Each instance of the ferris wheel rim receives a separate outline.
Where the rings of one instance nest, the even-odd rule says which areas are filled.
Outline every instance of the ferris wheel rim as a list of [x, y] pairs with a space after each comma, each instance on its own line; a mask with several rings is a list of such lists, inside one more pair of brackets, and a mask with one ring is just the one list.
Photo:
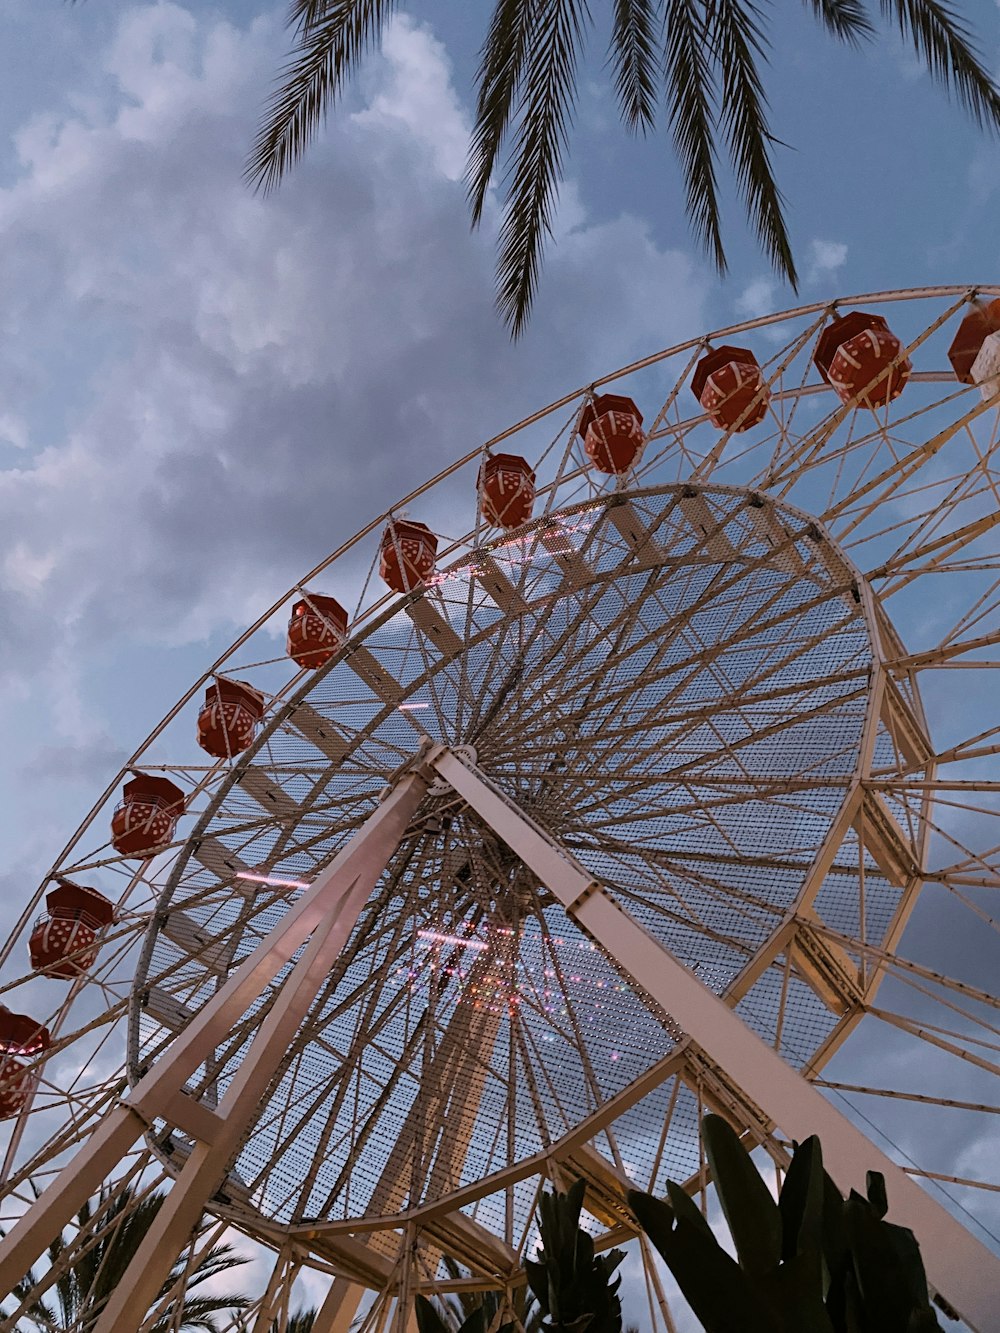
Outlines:
[[[109, 782], [53, 862], [24, 913], [35, 910], [48, 883], [55, 878], [71, 852], [122, 781], [179, 713], [251, 637], [261, 629], [313, 580], [395, 514], [505, 440], [599, 388], [679, 354], [707, 344], [712, 340], [747, 333], [797, 318], [835, 310], [842, 305], [881, 304], [958, 297], [970, 302], [978, 295], [1000, 296], [1000, 284], [951, 284], [873, 291], [812, 302], [726, 325], [641, 357], [565, 394], [488, 439], [442, 469], [364, 525], [308, 571], [250, 625], [241, 632], [164, 715]], [[685, 426], [702, 419], [695, 415]], [[6, 956], [0, 951], [0, 965]]]
[[[297, 596], [305, 592], [309, 583], [400, 510], [519, 431], [596, 390], [684, 351], [706, 346], [710, 340], [731, 337], [812, 315], [832, 314], [841, 306], [927, 300], [952, 297], [970, 301], [977, 295], [1000, 295], [1000, 287], [960, 285], [905, 289], [840, 297], [833, 300], [813, 303], [735, 324], [671, 347], [623, 367], [558, 400], [501, 433], [448, 466], [360, 530], [298, 582], [225, 650], [140, 746], [80, 826], [38, 891], [36, 902], [108, 800], [122, 775], [135, 767], [152, 744], [205, 684], [218, 674], [220, 668], [233, 661], [242, 645]], [[488, 1181], [494, 1189], [537, 1172], [537, 1158], [524, 1159], [435, 1202], [422, 1203], [404, 1217], [413, 1221], [444, 1206], [453, 1207], [462, 1194], [481, 1196]], [[263, 733], [254, 748], [236, 763], [222, 761], [212, 769], [213, 776], [222, 773], [220, 788], [209, 788], [211, 799], [208, 808], [200, 812], [198, 824], [177, 841], [184, 849], [210, 821], [210, 812], [218, 806], [224, 792], [232, 789], [241, 766], [249, 765], [260, 751]], [[307, 698], [320, 673], [307, 673], [290, 678], [287, 690], [274, 695], [268, 720], [267, 735], [296, 705], [296, 700]], [[681, 483], [606, 492], [597, 499], [580, 500], [555, 507], [551, 513], [524, 526], [538, 528], [558, 516], [613, 504], [613, 494], [628, 496], [653, 491], [668, 490]], [[416, 599], [410, 594], [405, 598], [386, 599], [365, 611], [359, 621], [357, 640], [353, 631], [347, 643], [361, 642], [400, 610], [405, 601]], [[773, 500], [787, 510], [796, 512], [825, 527], [824, 515], [797, 506], [786, 496], [775, 495]], [[867, 582], [859, 557], [832, 538], [842, 559], [850, 565], [863, 585]], [[746, 488], [717, 481], [710, 475], [696, 484], [705, 491], [743, 492]], [[597, 1113], [562, 1137], [593, 1139]], [[363, 1229], [354, 1218], [318, 1224], [331, 1232]], [[952, 379], [946, 372], [915, 372], [913, 379], [943, 382]], [[401, 1214], [374, 1219], [372, 1229], [398, 1224]], [[803, 1071], [808, 1079], [819, 1078], [824, 1061]], [[162, 892], [155, 905], [158, 911], [165, 903], [166, 884], [161, 884]], [[703, 418], [693, 417], [680, 423], [681, 430], [696, 424]], [[343, 653], [343, 649], [322, 673], [331, 672]], [[827, 392], [822, 386], [809, 386], [808, 392]], [[266, 1215], [255, 1213], [255, 1219], [264, 1227]], [[230, 1218], [238, 1224], [242, 1215], [235, 1209]], [[875, 594], [875, 605], [882, 609], [881, 594]], [[922, 698], [918, 691], [915, 704], [922, 711]], [[144, 865], [136, 869], [136, 877], [142, 879]], [[629, 1083], [621, 1095], [627, 1096], [634, 1086]], [[177, 881], [176, 867], [170, 876], [171, 883]], [[889, 626], [896, 630], [891, 617], [886, 613]], [[459, 539], [453, 545], [457, 550], [465, 539]], [[152, 930], [146, 931], [146, 941], [152, 940]], [[862, 1015], [856, 1015], [851, 1025], [861, 1021]], [[464, 557], [455, 555], [452, 566]], [[804, 389], [793, 395], [802, 398]]]
[[[345, 641], [334, 658], [304, 681], [272, 717], [254, 745], [229, 772], [187, 839], [185, 852], [175, 863], [156, 909], [157, 917], [170, 912], [177, 889], [182, 884], [192, 849], [211, 831], [217, 836], [225, 836], [225, 831], [213, 826], [216, 814], [257, 755], [265, 750], [271, 737], [314, 690], [321, 690], [325, 679], [357, 647], [400, 614], [401, 608], [427, 595], [424, 589], [394, 600], [374, 619], [366, 622], [361, 632]], [[619, 504], [651, 497], [681, 497], [693, 488], [678, 482], [636, 488], [597, 500], [589, 499], [570, 504], [517, 529], [518, 534], [548, 529], [561, 517], [598, 512], [603, 516]], [[477, 1197], [532, 1174], [537, 1155], [487, 1176], [471, 1190]], [[742, 506], [752, 505], [756, 494], [748, 487], [710, 481], [698, 489], [699, 494], [729, 498]], [[813, 541], [825, 536], [821, 523], [812, 513], [784, 499], [772, 507], [783, 515], [795, 516], [813, 535]], [[159, 939], [155, 927], [148, 932], [136, 970], [133, 998], [142, 994], [150, 961]], [[642, 1097], [649, 1078], [643, 1075], [629, 1083], [613, 1100], [616, 1108], [633, 1104]], [[136, 1057], [138, 1007], [133, 1005], [130, 1027], [130, 1077], [133, 1081], [145, 1071]], [[559, 1143], [573, 1139], [601, 1124], [604, 1112], [594, 1112], [560, 1136]], [[504, 537], [457, 558], [453, 565], [441, 570], [442, 579], [456, 566], [466, 568], [493, 546], [510, 541]], [[811, 1053], [809, 1065], [813, 1078], [817, 1076], [834, 1051], [832, 1032], [820, 1051]], [[862, 620], [866, 627], [873, 654], [878, 652], [874, 625], [866, 608], [862, 608]], [[394, 1212], [380, 1218], [381, 1229], [396, 1227], [402, 1214]], [[845, 556], [843, 564], [856, 580], [865, 577]], [[439, 1199], [416, 1208], [413, 1217], [438, 1207]], [[349, 1221], [356, 1226], [365, 1215], [357, 1213]], [[346, 1220], [334, 1230], [349, 1230]], [[664, 1078], [665, 1061], [656, 1065]], [[271, 1226], [292, 1226], [270, 1219]], [[761, 955], [770, 945], [761, 943]], [[160, 1157], [170, 1167], [169, 1156]], [[332, 771], [338, 765], [331, 763], [327, 770]], [[463, 650], [468, 649], [469, 643], [463, 640]], [[412, 681], [408, 689], [419, 688]]]

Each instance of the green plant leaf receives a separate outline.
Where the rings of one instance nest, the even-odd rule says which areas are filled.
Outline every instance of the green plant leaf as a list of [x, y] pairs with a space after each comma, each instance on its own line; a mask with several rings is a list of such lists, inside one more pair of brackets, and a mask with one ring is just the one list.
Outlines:
[[787, 1264], [798, 1257], [808, 1270], [808, 1279], [813, 1289], [821, 1295], [825, 1294], [823, 1271], [823, 1223], [824, 1177], [820, 1141], [815, 1135], [795, 1148], [779, 1197], [779, 1209], [782, 1225], [782, 1261]]
[[778, 1207], [736, 1134], [722, 1117], [710, 1114], [702, 1120], [703, 1141], [718, 1195], [742, 1268], [753, 1274], [765, 1273], [777, 1267], [781, 1257], [781, 1217]]
[[547, 1316], [550, 1312], [549, 1302], [548, 1271], [544, 1263], [533, 1260], [525, 1260], [525, 1268], [529, 1287], [540, 1307], [543, 1314]]
[[415, 1314], [419, 1333], [449, 1333], [448, 1327], [442, 1318], [437, 1308], [428, 1298], [418, 1293], [415, 1297]]
[[706, 1219], [694, 1201], [683, 1188], [673, 1182], [668, 1182], [668, 1197], [672, 1208], [678, 1219], [685, 1221], [696, 1227], [704, 1230], [706, 1234], [712, 1235], [711, 1229]]
[[662, 29], [659, 0], [615, 0], [611, 56], [622, 119], [632, 132], [652, 130], [654, 126], [661, 62], [657, 50], [657, 40]]
[[486, 1333], [487, 1324], [485, 1307], [481, 1305], [467, 1316], [460, 1327], [459, 1333]]
[[911, 1314], [915, 1311], [931, 1312], [917, 1240], [909, 1230], [879, 1220], [868, 1201], [853, 1191], [845, 1207], [845, 1219], [858, 1286], [868, 1324], [881, 1333], [906, 1333]]
[[671, 1205], [645, 1192], [629, 1190], [626, 1196], [628, 1205], [642, 1230], [658, 1250], [661, 1238], [668, 1238], [672, 1232], [675, 1224], [675, 1212]]
[[781, 1324], [774, 1308], [761, 1293], [755, 1290], [749, 1277], [712, 1236], [706, 1236], [703, 1230], [681, 1220], [669, 1235], [660, 1237], [660, 1243], [653, 1242], [670, 1269], [684, 1296], [708, 1333], [780, 1333]]
[[866, 1191], [868, 1200], [877, 1219], [883, 1219], [888, 1211], [888, 1203], [884, 1175], [878, 1172], [868, 1171], [866, 1175]]
[[850, 1268], [850, 1257], [848, 1237], [844, 1216], [845, 1201], [831, 1177], [824, 1170], [823, 1175], [822, 1232], [823, 1256], [827, 1271], [828, 1281], [841, 1291], [843, 1300], [845, 1275]]
[[818, 1255], [806, 1250], [796, 1255], [769, 1274], [752, 1278], [751, 1282], [780, 1313], [783, 1327], [790, 1333], [835, 1333], [835, 1328], [825, 1308], [823, 1297], [821, 1269]]

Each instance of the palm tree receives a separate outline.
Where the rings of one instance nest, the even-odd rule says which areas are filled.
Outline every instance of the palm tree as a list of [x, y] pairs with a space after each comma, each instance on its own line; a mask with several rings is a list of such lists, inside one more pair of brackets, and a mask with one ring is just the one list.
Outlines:
[[[766, 24], [776, 0], [610, 0], [610, 61], [622, 120], [630, 133], [652, 132], [662, 100], [686, 185], [686, 210], [692, 229], [721, 273], [726, 270], [717, 182], [719, 144], [724, 142], [752, 228], [777, 272], [795, 286], [797, 275], [772, 162], [772, 145], [763, 75], [771, 47]], [[505, 197], [498, 242], [497, 302], [515, 338], [524, 327], [536, 289], [545, 237], [550, 230], [574, 111], [577, 68], [593, 22], [587, 0], [497, 0], [480, 53], [478, 103], [467, 168], [468, 195], [474, 226], [481, 220], [490, 183], [508, 139], [512, 145], [504, 171]], [[396, 6], [396, 0], [290, 0], [289, 25], [296, 33], [291, 59], [269, 104], [247, 167], [248, 180], [266, 189], [275, 186], [301, 154], [369, 49], [377, 43]], [[895, 24], [934, 77], [954, 94], [981, 127], [1000, 128], [1000, 94], [953, 0], [879, 0], [882, 19]], [[857, 48], [878, 35], [865, 0], [803, 0], [832, 36]]]
[[[78, 1254], [53, 1283], [54, 1304], [40, 1299], [25, 1314], [36, 1328], [50, 1333], [90, 1333], [161, 1208], [165, 1195], [156, 1192], [141, 1197], [129, 1186], [115, 1195], [103, 1191], [96, 1201], [87, 1201], [77, 1215], [80, 1236], [87, 1233], [94, 1218], [100, 1219], [96, 1241]], [[247, 1307], [250, 1298], [235, 1292], [221, 1296], [184, 1294], [179, 1325], [174, 1324], [177, 1312], [172, 1304], [153, 1328], [155, 1333], [175, 1327], [216, 1333], [218, 1327], [214, 1316]], [[210, 1279], [248, 1262], [227, 1244], [214, 1246], [185, 1274], [185, 1294], [204, 1284]], [[36, 1285], [36, 1276], [31, 1272], [10, 1295], [19, 1304]], [[183, 1270], [183, 1260], [179, 1260], [157, 1298], [164, 1298]], [[49, 1248], [49, 1263], [57, 1265], [66, 1247], [60, 1237]]]
[[[289, 1315], [286, 1326], [285, 1333], [310, 1333], [315, 1321], [317, 1312], [315, 1308], [302, 1308]], [[272, 1330], [276, 1333], [279, 1324], [273, 1323]]]

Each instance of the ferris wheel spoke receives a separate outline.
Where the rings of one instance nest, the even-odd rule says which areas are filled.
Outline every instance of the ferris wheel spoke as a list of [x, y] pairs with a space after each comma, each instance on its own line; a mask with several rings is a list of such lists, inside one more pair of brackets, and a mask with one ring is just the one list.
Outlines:
[[[742, 712], [750, 704], [757, 705], [776, 702], [803, 690], [803, 683], [797, 680], [782, 684], [769, 691], [763, 691], [747, 700], [746, 689], [777, 675], [793, 660], [810, 652], [822, 642], [825, 633], [821, 630], [813, 639], [801, 645], [788, 658], [769, 665], [754, 678], [729, 687], [733, 705], [738, 697], [743, 699]], [[668, 691], [657, 696], [648, 706], [649, 712], [664, 711], [698, 681], [703, 670], [700, 654], [678, 668], [669, 662], [654, 670], [651, 663], [642, 669], [642, 683], [647, 690], [669, 680], [680, 671], [687, 673]], [[684, 710], [673, 706], [668, 715], [677, 729], [673, 738], [675, 742], [703, 723], [708, 715], [708, 708], [703, 705]], [[602, 739], [625, 739], [649, 730], [649, 713], [637, 715], [628, 727], [610, 728], [602, 732]], [[518, 739], [521, 753], [525, 744], [544, 738], [545, 712], [537, 716], [528, 713], [526, 721], [535, 723], [534, 730], [523, 731]], [[575, 715], [565, 710], [574, 701], [579, 689], [571, 686], [564, 695], [546, 702], [547, 707], [558, 709], [565, 723]], [[601, 705], [608, 710], [632, 697], [630, 688], [624, 684], [618, 689], [602, 693]], [[866, 672], [860, 667], [825, 678], [823, 684], [838, 684], [860, 679]], [[763, 626], [754, 631], [762, 634], [771, 626]], [[747, 647], [738, 650], [749, 654], [753, 650]], [[655, 742], [648, 747], [648, 753], [656, 748]], [[587, 716], [584, 709], [579, 716]]]
[[[996, 514], [988, 514], [977, 518], [943, 535], [917, 546], [913, 544], [921, 529], [910, 534], [907, 546], [902, 547], [888, 559], [867, 573], [869, 578], [885, 584], [882, 595], [887, 598], [904, 587], [922, 574], [995, 567], [997, 557], [995, 550], [980, 556], [968, 556], [963, 560], [954, 559], [967, 547], [997, 526]], [[943, 505], [933, 517], [943, 520], [948, 511]]]
[[[586, 852], [596, 849], [614, 859], [620, 859], [627, 865], [630, 860], [638, 860], [643, 868], [659, 874], [665, 873], [686, 883], [693, 891], [704, 894], [738, 913], [746, 913], [748, 920], [759, 920], [761, 916], [771, 918], [772, 924], [782, 917], [785, 908], [763, 897], [753, 894], [733, 877], [723, 878], [700, 871], [688, 863], [685, 853], [679, 850], [665, 853], [656, 848], [647, 848], [640, 842], [623, 842], [600, 831], [585, 843], [564, 837], [563, 842], [568, 849]], [[779, 863], [772, 863], [776, 869]]]
[[963, 1061], [976, 1066], [995, 1076], [1000, 1076], [1000, 1064], [989, 1060], [968, 1049], [969, 1038], [963, 1034], [949, 1034], [962, 1038], [966, 1044], [962, 1045], [940, 1035], [941, 1029], [936, 1029], [925, 1023], [919, 1023], [906, 1016], [872, 1006], [865, 1011], [885, 1023], [940, 1049]]
[[980, 1114], [993, 1114], [1000, 1115], [1000, 1106], [977, 1102], [973, 1102], [915, 1092], [844, 1083], [820, 1077], [814, 1080], [816, 1086], [836, 1091], [932, 1105], [944, 1108], [970, 1111]]

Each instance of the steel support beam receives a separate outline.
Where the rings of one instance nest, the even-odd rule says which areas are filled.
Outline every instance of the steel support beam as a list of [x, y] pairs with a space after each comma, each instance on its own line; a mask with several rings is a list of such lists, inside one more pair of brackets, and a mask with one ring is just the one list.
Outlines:
[[356, 1317], [366, 1289], [362, 1285], [351, 1283], [347, 1278], [337, 1277], [333, 1282], [327, 1295], [319, 1309], [312, 1327], [312, 1333], [349, 1333], [351, 1325]]
[[81, 1205], [93, 1194], [156, 1116], [172, 1121], [170, 1110], [190, 1077], [308, 939], [309, 944], [284, 985], [217, 1111], [204, 1111], [204, 1130], [145, 1240], [97, 1326], [99, 1333], [135, 1333], [209, 1198], [218, 1187], [280, 1059], [353, 928], [375, 883], [394, 853], [428, 785], [423, 749], [386, 798], [313, 884], [96, 1131], [0, 1243], [0, 1290], [11, 1291]]
[[825, 1097], [766, 1044], [728, 1006], [630, 917], [584, 868], [479, 770], [445, 750], [433, 754], [430, 762], [464, 800], [525, 863], [587, 933], [609, 953], [640, 988], [665, 1009], [709, 1057], [791, 1138], [801, 1141], [815, 1133], [822, 1139], [826, 1165], [841, 1189], [865, 1189], [865, 1171], [876, 1169], [886, 1176], [892, 1221], [910, 1227], [920, 1239], [929, 1281], [977, 1333], [1000, 1332], [1000, 1258], [992, 1253], [827, 1101]]

